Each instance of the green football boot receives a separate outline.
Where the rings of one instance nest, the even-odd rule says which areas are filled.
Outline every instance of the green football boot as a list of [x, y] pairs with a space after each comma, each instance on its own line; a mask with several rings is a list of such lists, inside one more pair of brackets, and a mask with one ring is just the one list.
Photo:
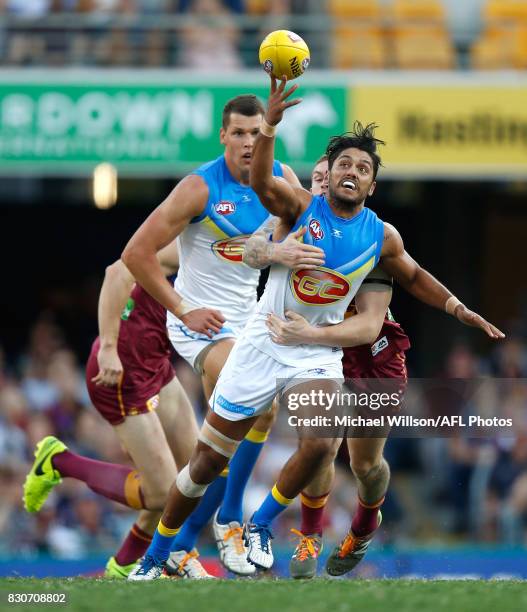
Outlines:
[[105, 568], [104, 577], [114, 579], [127, 579], [129, 574], [136, 565], [137, 565], [138, 561], [133, 562], [127, 565], [122, 566], [117, 563], [116, 559], [112, 556], [108, 561]]
[[30, 471], [26, 477], [23, 488], [23, 499], [25, 509], [29, 512], [37, 512], [41, 509], [53, 487], [61, 482], [61, 477], [59, 472], [52, 466], [52, 457], [67, 450], [67, 446], [54, 436], [47, 436], [38, 443], [34, 452], [35, 460]]

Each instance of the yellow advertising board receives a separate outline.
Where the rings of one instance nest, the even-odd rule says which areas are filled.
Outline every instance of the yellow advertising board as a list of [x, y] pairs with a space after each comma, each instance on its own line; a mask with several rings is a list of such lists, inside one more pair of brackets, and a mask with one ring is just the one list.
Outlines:
[[443, 176], [489, 176], [495, 177], [527, 176], [527, 86], [488, 86], [455, 84], [422, 86], [410, 85], [366, 85], [356, 84], [349, 97], [348, 125], [357, 119], [364, 123], [374, 122], [379, 125], [376, 135], [388, 143], [380, 152], [388, 175]]

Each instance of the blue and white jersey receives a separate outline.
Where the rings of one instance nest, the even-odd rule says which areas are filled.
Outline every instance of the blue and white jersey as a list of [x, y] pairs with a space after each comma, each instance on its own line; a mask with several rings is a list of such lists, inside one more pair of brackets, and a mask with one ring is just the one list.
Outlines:
[[245, 329], [243, 336], [257, 348], [282, 363], [293, 366], [316, 363], [330, 363], [342, 357], [342, 351], [335, 348], [315, 345], [287, 346], [277, 345], [271, 341], [265, 322], [267, 314], [272, 312], [283, 318], [285, 311], [292, 310], [303, 316], [313, 325], [324, 326], [342, 322], [347, 309], [365, 277], [378, 263], [384, 239], [384, 224], [371, 209], [365, 208], [353, 218], [345, 219], [335, 215], [324, 196], [314, 196], [309, 206], [298, 220], [292, 231], [302, 226], [308, 228], [303, 238], [304, 242], [322, 248], [325, 254], [325, 265], [314, 270], [293, 271], [281, 265], [272, 266], [268, 282], [255, 314]]
[[[202, 166], [193, 172], [206, 182], [209, 192], [207, 204], [202, 214], [192, 220], [177, 239], [180, 265], [174, 288], [186, 300], [204, 307], [214, 308], [221, 311], [229, 324], [237, 328], [243, 327], [253, 312], [256, 305], [256, 291], [260, 272], [243, 264], [242, 258], [245, 242], [250, 235], [267, 224], [271, 216], [261, 203], [253, 189], [234, 180], [223, 156]], [[283, 176], [280, 162], [274, 162], [273, 173], [277, 176]], [[171, 324], [182, 324], [170, 312], [166, 323]]]

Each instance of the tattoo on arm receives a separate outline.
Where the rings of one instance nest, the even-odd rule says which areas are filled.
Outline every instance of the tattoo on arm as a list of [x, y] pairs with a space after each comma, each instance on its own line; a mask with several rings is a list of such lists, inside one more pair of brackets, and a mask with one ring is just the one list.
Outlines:
[[272, 219], [266, 226], [249, 237], [245, 245], [242, 261], [251, 268], [259, 269], [263, 269], [271, 265], [272, 261], [273, 243], [269, 240], [268, 236], [276, 228], [276, 220]]

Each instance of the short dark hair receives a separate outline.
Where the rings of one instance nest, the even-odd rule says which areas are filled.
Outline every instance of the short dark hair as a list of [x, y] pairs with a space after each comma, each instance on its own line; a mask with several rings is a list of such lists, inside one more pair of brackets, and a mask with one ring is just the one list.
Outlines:
[[228, 101], [224, 107], [222, 117], [222, 126], [225, 130], [228, 127], [231, 113], [237, 113], [242, 115], [251, 117], [259, 114], [264, 115], [265, 111], [263, 104], [254, 94], [243, 94], [235, 97]]
[[369, 154], [373, 163], [374, 180], [375, 179], [379, 168], [382, 164], [381, 159], [377, 152], [377, 146], [386, 144], [385, 142], [375, 137], [374, 134], [375, 130], [378, 126], [373, 123], [364, 126], [359, 121], [355, 121], [352, 130], [341, 135], [332, 137], [329, 142], [326, 151], [329, 169], [331, 169], [334, 162], [342, 151], [349, 148], [357, 148]]
[[328, 160], [328, 156], [325, 154], [323, 155], [317, 159], [314, 165], [314, 167], [315, 167], [321, 163]]

